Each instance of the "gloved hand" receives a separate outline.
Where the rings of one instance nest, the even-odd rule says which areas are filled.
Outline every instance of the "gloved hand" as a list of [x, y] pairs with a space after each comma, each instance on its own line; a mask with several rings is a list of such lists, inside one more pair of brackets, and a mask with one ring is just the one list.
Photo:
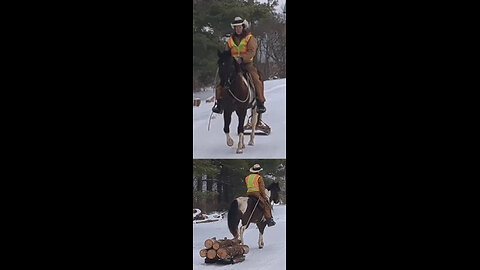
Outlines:
[[237, 59], [236, 57], [236, 62], [239, 64], [243, 63], [243, 58], [242, 57], [238, 57]]

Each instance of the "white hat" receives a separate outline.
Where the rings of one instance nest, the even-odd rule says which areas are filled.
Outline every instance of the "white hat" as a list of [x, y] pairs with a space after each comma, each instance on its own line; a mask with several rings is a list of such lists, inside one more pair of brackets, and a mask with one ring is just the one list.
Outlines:
[[234, 26], [243, 25], [244, 29], [245, 29], [249, 28], [249, 24], [247, 20], [245, 20], [240, 17], [235, 17], [234, 21], [231, 24], [232, 29], [233, 29], [236, 27]]
[[250, 168], [250, 172], [255, 173], [259, 172], [263, 170], [259, 164], [255, 164], [254, 166]]

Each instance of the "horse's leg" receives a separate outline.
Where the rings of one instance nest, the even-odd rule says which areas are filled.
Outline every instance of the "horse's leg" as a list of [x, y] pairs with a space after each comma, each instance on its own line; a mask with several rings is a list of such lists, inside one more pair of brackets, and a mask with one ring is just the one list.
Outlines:
[[238, 122], [237, 131], [239, 138], [237, 149], [236, 153], [243, 153], [243, 148], [245, 148], [244, 141], [244, 126], [245, 122], [246, 110], [237, 110], [236, 113], [238, 117]]
[[241, 133], [239, 135], [239, 141], [237, 147], [236, 153], [239, 154], [243, 153], [243, 148], [245, 148], [244, 141], [244, 135], [245, 134]]
[[241, 244], [244, 244], [244, 240], [243, 235], [245, 230], [247, 226], [246, 225], [242, 225], [239, 230], [239, 233]]
[[264, 230], [266, 226], [266, 222], [260, 222], [262, 223], [257, 223], [257, 226], [259, 231], [259, 235], [258, 244], [260, 249], [263, 248], [264, 244], [263, 237]]
[[223, 129], [226, 136], [228, 146], [232, 146], [234, 143], [233, 139], [230, 137], [229, 132], [229, 128], [231, 121], [231, 117], [232, 111], [226, 111], [225, 109], [224, 114], [224, 129]]
[[252, 128], [250, 136], [250, 139], [248, 145], [249, 145], [253, 146], [254, 144], [255, 131], [258, 120], [258, 114], [255, 108], [253, 108], [251, 109], [252, 115]]

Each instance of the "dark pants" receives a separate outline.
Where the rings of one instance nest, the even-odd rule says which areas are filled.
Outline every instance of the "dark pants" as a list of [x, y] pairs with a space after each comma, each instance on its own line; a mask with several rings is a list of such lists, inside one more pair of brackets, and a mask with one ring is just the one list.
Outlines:
[[264, 197], [259, 194], [261, 193], [256, 191], [254, 192], [248, 192], [247, 194], [248, 196], [257, 197], [255, 198], [259, 199], [259, 204], [263, 204], [262, 205], [264, 209], [264, 214], [267, 219], [272, 218], [271, 208], [269, 203], [266, 201]]

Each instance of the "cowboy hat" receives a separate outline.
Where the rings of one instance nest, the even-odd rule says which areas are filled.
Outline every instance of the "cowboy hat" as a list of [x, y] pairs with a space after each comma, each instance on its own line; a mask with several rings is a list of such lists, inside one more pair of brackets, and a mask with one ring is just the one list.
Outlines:
[[243, 25], [244, 29], [247, 29], [249, 26], [249, 24], [247, 20], [243, 19], [240, 17], [235, 17], [234, 21], [231, 24], [232, 29], [236, 28], [234, 27], [236, 26]]
[[250, 172], [255, 173], [259, 172], [263, 170], [259, 164], [255, 164], [254, 166], [250, 168]]

